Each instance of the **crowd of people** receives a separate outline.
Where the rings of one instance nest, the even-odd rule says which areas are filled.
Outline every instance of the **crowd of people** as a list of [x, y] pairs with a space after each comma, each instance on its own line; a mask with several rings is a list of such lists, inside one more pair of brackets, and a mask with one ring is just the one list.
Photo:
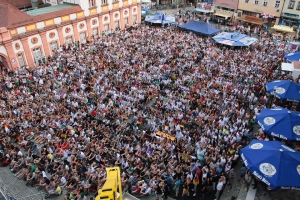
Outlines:
[[274, 42], [272, 36], [267, 33], [261, 34], [257, 43], [248, 48], [233, 48], [217, 44], [210, 38], [178, 30], [173, 27], [161, 28], [141, 25], [136, 29], [128, 31], [119, 30], [100, 38], [93, 38], [86, 44], [77, 42], [59, 47], [47, 61], [36, 68], [24, 68], [14, 71], [2, 71], [0, 113], [1, 119], [1, 167], [9, 166], [16, 177], [25, 181], [28, 186], [34, 186], [51, 194], [66, 191], [66, 199], [86, 199], [87, 195], [97, 192], [106, 181], [105, 167], [119, 166], [121, 170], [123, 190], [138, 196], [161, 194], [166, 198], [173, 189], [178, 199], [188, 199], [192, 196], [204, 197], [209, 193], [216, 192], [217, 200], [225, 184], [234, 174], [233, 167], [239, 157], [238, 150], [247, 144], [252, 128], [249, 120], [258, 113], [268, 100], [263, 83], [285, 76], [277, 70], [284, 55], [285, 42]]

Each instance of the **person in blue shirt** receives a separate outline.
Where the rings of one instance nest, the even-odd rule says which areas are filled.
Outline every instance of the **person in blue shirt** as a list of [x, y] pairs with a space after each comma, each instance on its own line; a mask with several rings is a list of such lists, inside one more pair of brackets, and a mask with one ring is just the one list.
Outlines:
[[172, 176], [170, 175], [166, 178], [165, 182], [166, 181], [168, 186], [172, 186], [172, 185], [174, 181]]
[[223, 170], [220, 164], [217, 169], [219, 175], [221, 175]]
[[175, 182], [174, 188], [175, 192], [175, 196], [178, 197], [180, 187], [181, 183], [181, 180], [179, 179], [178, 178]]

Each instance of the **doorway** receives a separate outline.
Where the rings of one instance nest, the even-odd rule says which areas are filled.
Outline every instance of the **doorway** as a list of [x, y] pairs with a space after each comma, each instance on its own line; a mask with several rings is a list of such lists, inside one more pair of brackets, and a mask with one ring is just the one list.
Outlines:
[[0, 71], [1, 73], [6, 72], [7, 72], [7, 71], [9, 68], [9, 63], [8, 63], [6, 58], [4, 56], [0, 55]]

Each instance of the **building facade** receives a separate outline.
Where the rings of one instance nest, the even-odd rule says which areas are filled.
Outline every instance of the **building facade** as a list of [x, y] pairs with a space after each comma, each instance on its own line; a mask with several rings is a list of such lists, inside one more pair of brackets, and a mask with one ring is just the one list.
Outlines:
[[238, 8], [238, 4], [239, 0], [232, 0], [228, 1], [220, 0], [214, 0], [215, 10], [215, 16], [220, 17], [227, 19], [231, 19], [234, 15]]
[[242, 18], [244, 17], [242, 16], [246, 16], [246, 18], [249, 18], [249, 21], [255, 21], [259, 22], [263, 17], [264, 16], [272, 16], [268, 19], [271, 19], [273, 24], [278, 24], [281, 14], [284, 2], [284, 0], [239, 0], [237, 13], [237, 17]]
[[280, 23], [280, 24], [297, 28], [299, 28], [300, 24], [300, 1], [298, 0], [285, 0], [285, 2], [282, 11], [281, 15], [282, 17]]
[[124, 29], [128, 27], [141, 22], [141, 6], [139, 0], [48, 0], [43, 0], [47, 3], [50, 3], [52, 6], [45, 7], [24, 12], [8, 3], [0, 3], [0, 16], [3, 20], [0, 20], [0, 67], [4, 67], [13, 70], [22, 67], [35, 67], [39, 62], [44, 62], [47, 57], [52, 55], [53, 50], [66, 43], [71, 43], [75, 41], [85, 42], [89, 37], [101, 37], [103, 32], [114, 30], [117, 28]]

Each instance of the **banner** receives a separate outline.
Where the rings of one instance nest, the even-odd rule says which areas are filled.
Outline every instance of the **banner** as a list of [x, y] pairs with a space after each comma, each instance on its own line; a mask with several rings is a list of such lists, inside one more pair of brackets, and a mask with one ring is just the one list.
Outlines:
[[160, 131], [158, 131], [157, 130], [156, 135], [162, 137], [169, 139], [173, 141], [175, 140], [175, 137], [164, 133]]

